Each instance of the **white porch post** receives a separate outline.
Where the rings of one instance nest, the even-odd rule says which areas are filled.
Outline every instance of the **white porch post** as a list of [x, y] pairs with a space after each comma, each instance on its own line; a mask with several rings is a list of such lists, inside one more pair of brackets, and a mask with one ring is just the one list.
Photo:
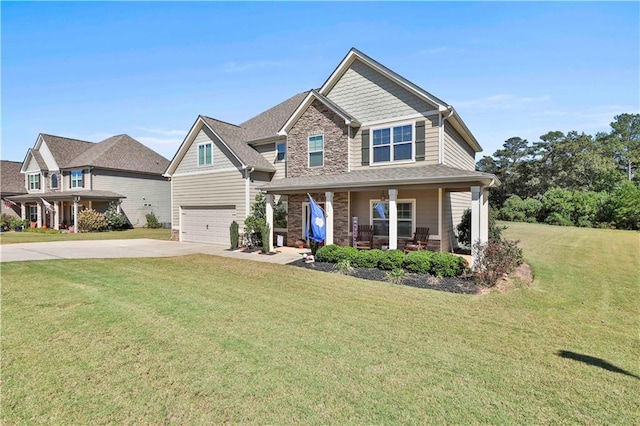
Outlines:
[[122, 213], [121, 208], [121, 200], [118, 200], [117, 205], [117, 210], [116, 210], [118, 214], [121, 214]]
[[40, 228], [42, 227], [42, 206], [41, 202], [37, 202], [36, 204], [37, 208], [37, 227]]
[[60, 229], [59, 224], [60, 226], [60, 204], [57, 200], [53, 205], [54, 207], [54, 229], [58, 230]]
[[74, 197], [73, 206], [73, 210], [74, 218], [73, 216], [74, 221], [73, 225], [74, 229], [73, 229], [76, 234], [78, 231], [78, 207], [79, 197], [75, 196], [77, 197]]
[[389, 192], [389, 249], [397, 249], [397, 197], [398, 189], [389, 189], [388, 194]]
[[489, 212], [489, 204], [488, 200], [489, 198], [489, 194], [488, 189], [482, 189], [482, 195], [480, 213], [480, 242], [483, 244], [487, 243], [489, 238], [488, 234]]
[[24, 220], [26, 219], [26, 207], [24, 202], [22, 202], [20, 203], [21, 207], [21, 219]]
[[333, 192], [325, 192], [325, 208], [326, 220], [325, 225], [326, 227], [325, 244], [329, 245], [334, 243], [334, 226], [333, 203]]
[[477, 186], [473, 186], [471, 189], [472, 198], [471, 209], [471, 250], [473, 258], [475, 258], [476, 247], [480, 239], [480, 224], [481, 202], [481, 188]]
[[273, 232], [274, 228], [273, 209], [273, 194], [266, 194], [265, 201], [266, 206], [265, 212], [266, 210], [266, 221], [270, 231], [268, 249], [270, 253], [274, 250], [273, 237], [274, 233]]

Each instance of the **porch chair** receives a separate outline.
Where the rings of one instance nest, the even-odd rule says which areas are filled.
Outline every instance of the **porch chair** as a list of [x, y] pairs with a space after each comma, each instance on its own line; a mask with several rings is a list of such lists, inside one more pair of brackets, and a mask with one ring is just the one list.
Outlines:
[[429, 227], [416, 227], [413, 239], [407, 240], [405, 241], [404, 252], [405, 254], [411, 251], [426, 250], [428, 244], [429, 238]]
[[373, 248], [373, 243], [374, 231], [372, 225], [358, 225], [358, 231], [357, 238], [355, 244], [355, 249], [363, 249], [367, 250]]

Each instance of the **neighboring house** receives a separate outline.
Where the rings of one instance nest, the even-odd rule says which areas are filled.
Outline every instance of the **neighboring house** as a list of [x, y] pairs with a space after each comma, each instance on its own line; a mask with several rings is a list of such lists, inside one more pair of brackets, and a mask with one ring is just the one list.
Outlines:
[[20, 205], [21, 216], [39, 227], [45, 226], [58, 229], [76, 225], [77, 212], [82, 209], [94, 209], [100, 212], [106, 211], [110, 203], [116, 203], [120, 211], [125, 214], [132, 226], [141, 227], [146, 224], [146, 214], [153, 212], [160, 222], [170, 223], [170, 183], [162, 174], [170, 161], [127, 135], [117, 135], [98, 143], [83, 141], [40, 133], [33, 148], [29, 149], [20, 169], [22, 181], [27, 193], [9, 198]]
[[181, 240], [229, 244], [229, 223], [234, 219], [242, 226], [255, 194], [260, 190], [267, 194], [267, 214], [273, 230], [272, 207], [275, 196], [286, 202], [288, 209], [288, 225], [285, 231], [287, 246], [303, 237], [306, 223], [309, 193], [326, 210], [327, 243], [352, 244], [354, 222], [373, 225], [379, 244], [395, 248], [412, 236], [416, 227], [429, 227], [434, 248], [449, 252], [457, 245], [454, 230], [466, 208], [472, 208], [472, 238], [486, 242], [488, 235], [488, 188], [500, 184], [494, 175], [475, 171], [475, 154], [482, 149], [453, 107], [407, 80], [355, 49], [351, 49], [320, 89], [302, 93], [243, 123], [234, 125], [200, 115], [164, 174], [172, 180], [172, 218], [174, 237]]
[[0, 214], [5, 214], [14, 217], [20, 217], [20, 206], [14, 202], [11, 201], [4, 197], [8, 197], [27, 193], [25, 185], [24, 177], [21, 173], [22, 162], [18, 162], [2, 160], [0, 163], [0, 195], [2, 199], [2, 202], [0, 206]]

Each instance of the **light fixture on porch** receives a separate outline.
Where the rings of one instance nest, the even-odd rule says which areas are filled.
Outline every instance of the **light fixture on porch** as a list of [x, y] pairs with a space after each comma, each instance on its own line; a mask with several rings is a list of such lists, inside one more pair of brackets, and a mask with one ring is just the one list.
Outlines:
[[386, 196], [385, 198], [385, 193], [386, 192], [382, 191], [381, 196], [380, 198], [382, 202], [385, 202]]

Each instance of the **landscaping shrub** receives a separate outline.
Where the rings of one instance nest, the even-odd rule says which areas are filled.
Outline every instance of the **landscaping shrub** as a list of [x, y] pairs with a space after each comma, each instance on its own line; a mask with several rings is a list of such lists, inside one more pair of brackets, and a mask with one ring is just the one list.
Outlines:
[[107, 228], [110, 230], [121, 230], [131, 227], [125, 215], [117, 212], [117, 205], [115, 202], [111, 202], [108, 207], [104, 214], [105, 219], [107, 223]]
[[453, 277], [461, 275], [468, 264], [464, 258], [449, 253], [439, 252], [433, 252], [430, 258], [430, 266], [429, 273], [439, 277]]
[[353, 270], [355, 268], [353, 268], [350, 260], [348, 259], [343, 259], [337, 262], [335, 267], [337, 271], [341, 274], [346, 275], [350, 274]]
[[316, 253], [315, 258], [318, 261], [332, 263], [337, 263], [338, 259], [338, 253], [341, 249], [341, 247], [335, 244], [330, 244], [332, 245], [327, 245], [320, 248], [318, 250]]
[[378, 267], [383, 270], [391, 271], [402, 268], [402, 264], [404, 257], [403, 251], [398, 249], [384, 251], [384, 254], [380, 260]]
[[429, 272], [431, 268], [431, 264], [430, 260], [433, 254], [433, 253], [426, 251], [416, 251], [408, 253], [404, 258], [403, 263], [403, 268], [410, 272], [419, 273], [425, 274]]
[[107, 222], [105, 218], [104, 214], [98, 212], [92, 209], [83, 210], [78, 213], [78, 230], [81, 232], [99, 232], [103, 231], [107, 229]]
[[269, 251], [269, 246], [271, 235], [270, 229], [269, 225], [265, 223], [262, 228], [261, 232], [262, 242], [262, 251], [267, 254], [270, 250]]
[[235, 249], [238, 247], [239, 235], [239, 226], [236, 221], [232, 221], [231, 225], [230, 226], [230, 243], [231, 249]]
[[0, 227], [3, 229], [9, 229], [12, 219], [12, 217], [5, 213], [3, 213], [0, 217]]
[[[463, 213], [460, 223], [457, 225], [456, 230], [458, 242], [463, 245], [470, 246], [471, 244], [471, 209], [466, 209]], [[489, 209], [488, 234], [489, 239], [497, 241], [501, 239], [501, 235], [503, 230], [507, 229], [507, 227], [501, 227], [496, 225], [495, 220], [496, 213], [493, 209]]]
[[252, 245], [259, 247], [264, 246], [262, 239], [262, 234], [264, 227], [266, 224], [266, 207], [264, 194], [259, 193], [255, 196], [255, 200], [251, 207], [252, 213], [244, 219], [244, 232], [246, 236], [248, 234]]
[[404, 278], [406, 274], [405, 270], [400, 268], [396, 268], [396, 269], [391, 270], [386, 273], [385, 276], [386, 279], [393, 284], [400, 284]]
[[497, 215], [499, 219], [510, 221], [522, 221], [535, 223], [539, 214], [543, 207], [542, 202], [534, 198], [526, 198], [524, 200], [517, 195], [513, 195], [504, 202], [503, 206], [499, 211]]
[[380, 261], [384, 256], [384, 251], [377, 249], [373, 249], [369, 250], [362, 250], [358, 251], [355, 257], [352, 261], [355, 267], [372, 268], [377, 268]]
[[505, 240], [491, 241], [485, 244], [480, 244], [476, 246], [476, 258], [474, 264], [474, 269], [476, 273], [476, 279], [479, 284], [488, 287], [494, 286], [503, 275], [512, 272], [523, 260], [522, 250], [517, 245], [518, 241]]
[[155, 229], [163, 227], [162, 226], [162, 225], [158, 220], [154, 213], [152, 212], [149, 213], [145, 215], [146, 219], [146, 227], [151, 229]]

